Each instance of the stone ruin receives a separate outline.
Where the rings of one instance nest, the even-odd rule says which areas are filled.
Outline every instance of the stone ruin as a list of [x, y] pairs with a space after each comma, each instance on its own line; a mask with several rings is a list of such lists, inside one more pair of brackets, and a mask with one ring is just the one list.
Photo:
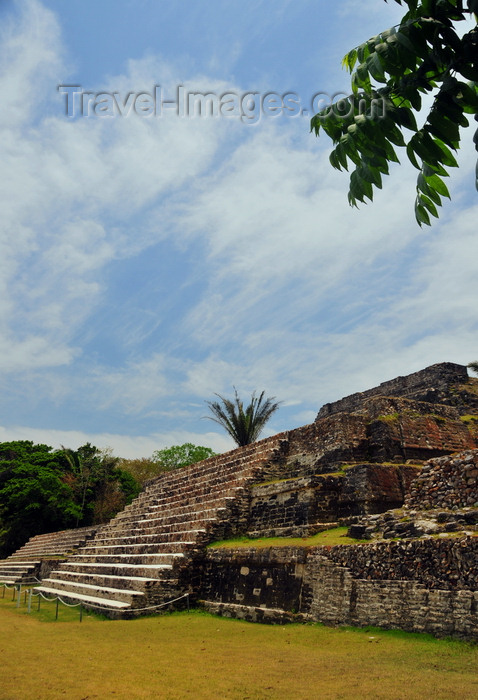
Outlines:
[[0, 584], [13, 585], [29, 585], [37, 583], [41, 579], [47, 577], [53, 567], [59, 564], [62, 559], [72, 555], [79, 547], [84, 545], [96, 533], [97, 526], [84, 527], [37, 535], [30, 538], [27, 543], [10, 556], [0, 562]]
[[[111, 617], [129, 617], [147, 613], [173, 600], [172, 607], [184, 607], [187, 593], [191, 603], [221, 614], [259, 621], [313, 620], [331, 624], [372, 625], [472, 638], [478, 634], [478, 380], [468, 378], [465, 366], [442, 363], [322, 407], [315, 422], [153, 479], [132, 503], [43, 578], [39, 591], [104, 612]], [[349, 545], [231, 549], [206, 547], [216, 541], [244, 535], [255, 538], [292, 536], [305, 537], [343, 525], [360, 543]]]

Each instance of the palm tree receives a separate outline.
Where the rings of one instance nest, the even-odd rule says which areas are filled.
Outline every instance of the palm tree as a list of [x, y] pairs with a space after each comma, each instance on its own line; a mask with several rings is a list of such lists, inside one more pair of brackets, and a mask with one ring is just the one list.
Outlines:
[[275, 397], [264, 399], [264, 390], [257, 399], [253, 391], [250, 404], [244, 409], [243, 403], [234, 386], [235, 396], [234, 400], [227, 399], [220, 395], [216, 394], [222, 403], [215, 401], [206, 401], [214, 417], [208, 416], [206, 417], [221, 425], [231, 436], [238, 446], [244, 446], [256, 441], [264, 426], [271, 416], [278, 408], [281, 402], [274, 402]]

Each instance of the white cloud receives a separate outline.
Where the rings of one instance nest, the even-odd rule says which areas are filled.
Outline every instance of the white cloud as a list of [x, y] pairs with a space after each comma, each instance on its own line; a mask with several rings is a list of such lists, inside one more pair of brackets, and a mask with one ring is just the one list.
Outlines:
[[0, 113], [0, 126], [3, 133], [5, 129], [27, 125], [45, 99], [46, 88], [57, 73], [61, 64], [61, 45], [59, 24], [54, 14], [48, 10], [37, 0], [24, 0], [18, 4], [20, 15], [20, 31], [16, 30], [12, 20], [6, 22], [0, 30], [0, 81], [2, 100], [2, 109]]
[[[187, 441], [202, 443], [200, 427], [189, 430], [192, 415], [204, 415], [203, 401], [216, 391], [229, 395], [234, 383], [242, 394], [261, 389], [286, 402], [271, 424], [281, 430], [287, 420], [308, 421], [322, 403], [440, 360], [468, 361], [475, 357], [476, 279], [476, 207], [469, 206], [472, 151], [464, 149], [465, 168], [453, 175], [456, 192], [431, 231], [419, 231], [413, 216], [415, 171], [406, 164], [396, 168], [373, 203], [352, 211], [346, 201], [347, 175], [332, 170], [327, 159], [328, 137], [313, 138], [301, 120], [265, 121], [253, 127], [215, 119], [80, 118], [74, 122], [61, 115], [61, 98], [55, 88], [63, 69], [57, 21], [38, 2], [28, 1], [21, 25], [4, 41], [0, 89], [12, 110], [3, 110], [0, 260], [0, 369], [4, 377], [4, 396], [16, 394], [37, 411], [52, 404], [74, 415], [73, 404], [100, 421], [114, 414], [118, 421], [161, 417], [168, 425], [161, 434], [123, 438], [115, 432], [58, 432], [13, 427], [11, 434], [69, 444], [68, 437], [112, 447], [124, 456], [145, 456], [160, 447]], [[213, 76], [180, 76], [176, 68], [155, 57], [128, 62], [128, 71], [96, 89], [150, 89], [159, 80], [169, 92], [177, 83], [210, 89], [227, 87]], [[169, 253], [164, 243], [177, 247], [179, 261], [159, 290], [168, 303], [143, 303], [144, 280], [132, 259], [146, 250], [158, 258]], [[127, 292], [137, 296], [127, 311], [112, 297], [110, 273], [116, 262], [129, 260]], [[216, 450], [226, 443], [214, 433], [208, 433]], [[110, 338], [109, 355], [97, 340], [99, 335]], [[22, 94], [27, 96], [21, 120], [16, 118]], [[172, 420], [183, 427], [179, 432], [168, 429]], [[51, 95], [49, 108], [36, 97]], [[15, 47], [29, 45], [24, 57]]]
[[59, 449], [63, 446], [75, 449], [88, 442], [101, 449], [111, 448], [115, 456], [131, 459], [151, 456], [154, 451], [175, 445], [183, 444], [187, 442], [208, 447], [219, 453], [234, 449], [235, 446], [229, 438], [214, 432], [196, 433], [178, 430], [167, 433], [155, 433], [145, 436], [138, 436], [109, 433], [90, 433], [82, 431], [45, 429], [25, 426], [14, 426], [8, 427], [0, 426], [0, 442], [23, 440], [30, 440], [35, 443], [51, 445], [54, 449]]

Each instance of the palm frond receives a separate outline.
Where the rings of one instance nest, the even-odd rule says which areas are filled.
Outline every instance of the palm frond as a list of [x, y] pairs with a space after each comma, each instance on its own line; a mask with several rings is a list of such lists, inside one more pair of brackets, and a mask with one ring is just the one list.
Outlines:
[[257, 399], [254, 391], [251, 397], [251, 401], [245, 409], [243, 403], [234, 387], [235, 395], [233, 400], [226, 398], [219, 394], [215, 394], [221, 401], [206, 401], [213, 416], [206, 417], [222, 426], [240, 447], [256, 441], [270, 417], [278, 408], [281, 402], [275, 402], [275, 397], [264, 399], [264, 390]]

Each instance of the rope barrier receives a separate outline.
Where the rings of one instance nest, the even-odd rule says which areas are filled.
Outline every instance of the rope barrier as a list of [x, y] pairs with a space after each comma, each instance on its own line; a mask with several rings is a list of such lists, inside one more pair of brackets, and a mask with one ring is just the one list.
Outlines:
[[52, 598], [50, 598], [46, 596], [41, 592], [33, 592], [33, 588], [32, 591], [31, 595], [42, 597], [45, 601], [52, 602], [56, 600], [59, 600], [60, 602], [68, 607], [72, 607], [72, 608], [81, 606], [83, 604], [81, 603], [74, 604], [66, 603], [60, 596], [56, 596]]
[[3, 588], [8, 589], [6, 590], [16, 589], [18, 588], [18, 584], [14, 584], [11, 586], [7, 585], [6, 583], [2, 583]]
[[[95, 604], [87, 602], [82, 602], [74, 604], [68, 603], [59, 596], [49, 597], [40, 591], [35, 592], [35, 589], [27, 584], [24, 589], [29, 587], [30, 597], [35, 596], [43, 598], [45, 601], [50, 602], [58, 601], [64, 605], [71, 608], [80, 607], [94, 608], [100, 610], [110, 611], [114, 610], [118, 611], [118, 608], [107, 604], [103, 605]], [[158, 609], [165, 607], [185, 598], [188, 598], [188, 610], [189, 608], [189, 592], [178, 597], [157, 605], [149, 606], [141, 608], [130, 608], [134, 613]], [[6, 584], [2, 584], [4, 588], [10, 589], [21, 590], [21, 584], [13, 585], [10, 587]], [[39, 583], [41, 583], [38, 579], [34, 579]]]
[[[119, 611], [119, 609], [114, 606], [103, 605], [95, 604], [87, 602], [74, 605], [66, 603], [59, 595], [53, 598], [46, 598], [42, 593], [34, 594], [35, 595], [41, 595], [45, 600], [50, 601], [58, 600], [69, 607], [77, 607], [78, 605], [90, 608], [94, 608], [99, 610], [112, 611], [112, 610]], [[142, 608], [130, 608], [129, 610], [136, 612], [139, 612], [156, 609], [167, 606], [184, 598], [189, 598], [189, 592], [179, 597], [158, 605], [150, 606]]]

